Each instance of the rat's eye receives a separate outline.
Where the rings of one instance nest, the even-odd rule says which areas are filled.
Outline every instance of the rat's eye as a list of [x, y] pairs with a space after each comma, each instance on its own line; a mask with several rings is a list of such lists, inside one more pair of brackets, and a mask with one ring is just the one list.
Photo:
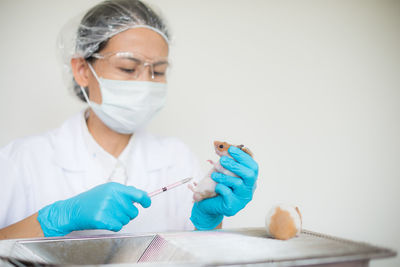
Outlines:
[[219, 148], [223, 149], [221, 148], [225, 147], [221, 144], [220, 146], [219, 144]]

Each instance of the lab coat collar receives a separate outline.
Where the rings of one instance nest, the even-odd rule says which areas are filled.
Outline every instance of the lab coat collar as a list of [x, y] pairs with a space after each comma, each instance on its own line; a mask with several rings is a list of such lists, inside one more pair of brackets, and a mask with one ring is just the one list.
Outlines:
[[[91, 163], [90, 156], [83, 137], [82, 120], [84, 120], [84, 114], [85, 110], [83, 110], [67, 120], [59, 129], [55, 131], [54, 137], [55, 157], [56, 164], [66, 170], [73, 172], [80, 172], [88, 170], [89, 166]], [[171, 155], [168, 155], [168, 151], [160, 138], [147, 133], [144, 131], [139, 131], [134, 134], [133, 145], [129, 161], [131, 166], [139, 166], [134, 162], [140, 159], [140, 168], [143, 168], [148, 171], [154, 171], [171, 165]]]

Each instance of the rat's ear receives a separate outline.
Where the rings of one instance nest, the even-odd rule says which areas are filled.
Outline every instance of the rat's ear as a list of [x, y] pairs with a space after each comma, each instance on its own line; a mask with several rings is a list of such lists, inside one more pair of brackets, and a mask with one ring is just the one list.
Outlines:
[[243, 146], [241, 149], [243, 151], [248, 154], [252, 157], [253, 157], [253, 153], [249, 150], [251, 149], [247, 149], [249, 148]]
[[88, 64], [85, 59], [81, 58], [72, 58], [70, 64], [71, 62], [71, 67], [74, 78], [78, 85], [82, 86], [83, 87], [87, 87], [89, 83], [89, 69]]
[[296, 205], [295, 209], [298, 214], [300, 218], [301, 224], [302, 222], [302, 216], [298, 207]]

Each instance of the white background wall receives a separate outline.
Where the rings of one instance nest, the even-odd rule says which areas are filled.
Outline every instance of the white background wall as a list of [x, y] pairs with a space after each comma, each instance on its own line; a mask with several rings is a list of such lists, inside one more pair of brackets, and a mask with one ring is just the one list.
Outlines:
[[[245, 144], [252, 149], [260, 166], [259, 184], [253, 201], [244, 211], [225, 221], [225, 227], [262, 226], [268, 209], [275, 203], [293, 203], [300, 206], [304, 220], [304, 228], [400, 250], [400, 1], [332, 1], [308, 1], [152, 0], [164, 13], [174, 34], [172, 53], [173, 69], [170, 77], [168, 106], [150, 125], [151, 130], [162, 135], [178, 136], [188, 144], [203, 162], [204, 171], [208, 168], [204, 160], [214, 157], [211, 141], [216, 139]], [[18, 137], [39, 133], [58, 126], [68, 117], [84, 107], [66, 89], [56, 55], [55, 39], [61, 26], [73, 16], [98, 2], [93, 0], [54, 1], [50, 0], [0, 0], [0, 142], [1, 146]], [[399, 266], [400, 262], [398, 258], [372, 261], [372, 266]]]

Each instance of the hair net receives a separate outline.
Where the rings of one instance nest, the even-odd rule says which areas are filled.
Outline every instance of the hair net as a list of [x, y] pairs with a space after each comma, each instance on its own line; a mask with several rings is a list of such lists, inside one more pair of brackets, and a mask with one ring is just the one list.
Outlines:
[[69, 81], [72, 81], [72, 86], [75, 93], [82, 101], [85, 101], [81, 91], [73, 78], [70, 63], [71, 58], [81, 57], [85, 59], [89, 59], [93, 53], [97, 52], [103, 48], [109, 39], [115, 35], [128, 29], [142, 27], [151, 29], [159, 33], [169, 44], [169, 34], [166, 26], [162, 18], [149, 6], [138, 0], [106, 0], [93, 7], [83, 15], [77, 17], [70, 21], [64, 26], [59, 35], [57, 45], [62, 58], [64, 73]]

